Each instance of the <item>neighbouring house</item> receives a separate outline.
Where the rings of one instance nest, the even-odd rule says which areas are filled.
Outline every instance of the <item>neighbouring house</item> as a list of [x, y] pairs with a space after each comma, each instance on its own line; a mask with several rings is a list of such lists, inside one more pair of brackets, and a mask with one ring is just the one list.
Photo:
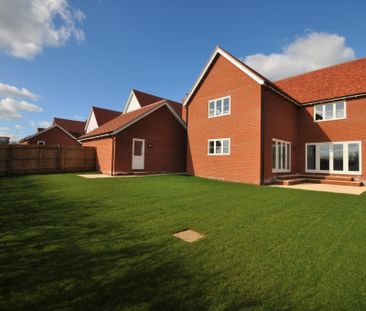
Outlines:
[[184, 101], [187, 117], [187, 172], [192, 175], [234, 181], [257, 184], [277, 183], [290, 184], [308, 181], [352, 185], [361, 185], [360, 180], [366, 180], [366, 154], [366, 58], [352, 61], [274, 82], [269, 80], [221, 48], [217, 47]]
[[26, 144], [49, 145], [59, 145], [80, 146], [80, 144], [76, 139], [85, 133], [85, 126], [86, 122], [79, 121], [59, 118], [54, 118], [53, 124], [49, 127], [44, 129], [38, 128], [36, 133], [25, 138], [20, 141], [21, 144]]
[[127, 102], [123, 113], [88, 133], [78, 139], [84, 146], [91, 146], [96, 148], [97, 156], [97, 169], [103, 173], [113, 175], [127, 174], [139, 172], [149, 173], [176, 172], [185, 172], [186, 168], [186, 125], [182, 118], [182, 104], [138, 91], [132, 90]]
[[86, 134], [94, 130], [104, 124], [113, 119], [121, 114], [121, 112], [93, 106], [92, 107], [90, 111], [89, 116], [86, 122], [85, 128], [85, 132]]
[[8, 136], [2, 135], [4, 136], [0, 136], [0, 145], [8, 145], [10, 140], [10, 136]]

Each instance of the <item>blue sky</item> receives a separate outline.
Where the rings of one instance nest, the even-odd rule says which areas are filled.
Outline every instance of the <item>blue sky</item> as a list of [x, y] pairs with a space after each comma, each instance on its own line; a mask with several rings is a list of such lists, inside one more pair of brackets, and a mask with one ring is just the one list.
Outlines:
[[[0, 83], [18, 88], [14, 94], [0, 93], [0, 132], [21, 137], [32, 133], [35, 126], [51, 121], [54, 116], [69, 118], [87, 118], [91, 104], [121, 111], [132, 87], [179, 101], [189, 90], [217, 44], [274, 79], [366, 55], [366, 44], [364, 32], [366, 21], [364, 17], [366, 6], [364, 1], [277, 1], [203, 1], [133, 0], [129, 1], [105, 0], [48, 0], [51, 15], [21, 27], [24, 20], [21, 13], [28, 14], [29, 9], [23, 0], [6, 1], [0, 0]], [[56, 33], [48, 30], [45, 21], [53, 21], [54, 30], [64, 26], [67, 31]], [[27, 96], [18, 91], [23, 87], [40, 98]], [[40, 108], [18, 104], [22, 101]], [[54, 2], [62, 3], [62, 8], [57, 7]], [[14, 14], [12, 19], [7, 18], [9, 12]], [[34, 19], [40, 18], [36, 11]]]

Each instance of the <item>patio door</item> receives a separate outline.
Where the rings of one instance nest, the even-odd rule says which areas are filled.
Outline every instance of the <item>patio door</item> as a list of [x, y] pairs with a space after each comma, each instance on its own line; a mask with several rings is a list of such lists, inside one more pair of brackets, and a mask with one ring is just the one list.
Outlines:
[[338, 142], [316, 143], [310, 143], [306, 144], [306, 172], [313, 173], [347, 174], [357, 175], [362, 173], [361, 159], [361, 142], [357, 141], [353, 142]]
[[145, 148], [145, 140], [143, 139], [138, 139], [134, 138], [133, 140], [132, 147], [132, 169], [135, 170], [140, 170], [144, 169]]

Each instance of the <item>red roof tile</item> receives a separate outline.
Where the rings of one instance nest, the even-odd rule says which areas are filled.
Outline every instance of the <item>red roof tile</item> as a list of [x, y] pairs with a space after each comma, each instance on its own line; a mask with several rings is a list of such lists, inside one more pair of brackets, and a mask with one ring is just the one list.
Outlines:
[[165, 103], [169, 104], [177, 113], [180, 118], [181, 116], [181, 110], [182, 105], [178, 103], [166, 100], [161, 100], [157, 102], [127, 113], [121, 114], [120, 115], [101, 126], [85, 135], [79, 138], [87, 138], [106, 134], [110, 134], [115, 131], [125, 126], [155, 109], [161, 106]]
[[277, 86], [301, 103], [305, 103], [357, 94], [366, 93], [366, 58], [362, 58], [333, 66], [321, 69], [281, 80], [275, 82]]
[[121, 114], [121, 112], [93, 106], [92, 108], [94, 112], [94, 115], [97, 121], [99, 127], [100, 126], [104, 124], [113, 119]]
[[54, 124], [56, 124], [60, 126], [65, 130], [75, 137], [77, 138], [84, 134], [86, 122], [79, 121], [66, 119], [58, 118], [55, 117], [53, 123]]

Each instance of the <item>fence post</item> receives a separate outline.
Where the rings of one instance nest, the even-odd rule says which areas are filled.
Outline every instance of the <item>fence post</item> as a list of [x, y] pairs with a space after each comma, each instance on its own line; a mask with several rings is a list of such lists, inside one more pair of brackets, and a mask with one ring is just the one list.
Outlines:
[[62, 146], [58, 145], [57, 150], [57, 172], [61, 172], [61, 147]]
[[7, 160], [7, 175], [11, 175], [11, 160], [12, 156], [11, 149], [11, 145], [8, 145]]

